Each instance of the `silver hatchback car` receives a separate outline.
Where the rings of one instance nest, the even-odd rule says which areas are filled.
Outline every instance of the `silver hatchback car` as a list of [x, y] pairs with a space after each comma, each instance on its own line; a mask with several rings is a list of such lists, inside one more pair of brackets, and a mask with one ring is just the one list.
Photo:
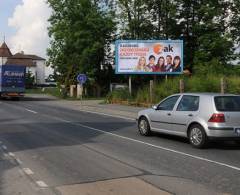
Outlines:
[[211, 138], [215, 139], [220, 138], [224, 140], [236, 140], [239, 144], [240, 138], [240, 96], [229, 94], [205, 93], [183, 93], [181, 94], [176, 94], [168, 97], [155, 106], [150, 109], [143, 110], [138, 113], [138, 128], [141, 135], [150, 135], [152, 131], [186, 137], [194, 147], [200, 148], [204, 147]]

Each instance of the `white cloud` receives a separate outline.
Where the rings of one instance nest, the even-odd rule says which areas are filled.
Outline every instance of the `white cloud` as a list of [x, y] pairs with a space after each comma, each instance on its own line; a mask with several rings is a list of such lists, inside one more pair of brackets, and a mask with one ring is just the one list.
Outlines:
[[51, 11], [46, 2], [46, 0], [22, 0], [22, 3], [19, 5], [17, 5], [12, 16], [8, 20], [8, 26], [16, 28], [16, 34], [10, 37], [10, 41], [9, 45], [13, 53], [20, 52], [18, 51], [23, 51], [26, 53], [39, 55], [46, 58], [46, 49], [49, 44], [49, 39], [47, 29], [48, 25], [48, 18], [50, 17]]

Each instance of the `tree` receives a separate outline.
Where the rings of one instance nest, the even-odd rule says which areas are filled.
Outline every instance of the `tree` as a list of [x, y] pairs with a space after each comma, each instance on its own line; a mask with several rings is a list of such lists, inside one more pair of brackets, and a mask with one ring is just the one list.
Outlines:
[[37, 84], [35, 82], [35, 78], [33, 74], [31, 74], [33, 73], [29, 71], [27, 72], [26, 73], [25, 82], [26, 88], [30, 89], [31, 88], [35, 85], [33, 84]]
[[48, 50], [49, 59], [47, 63], [52, 65], [59, 75], [58, 80], [59, 82], [68, 86], [76, 83], [76, 77], [78, 73], [85, 73], [98, 85], [105, 84], [104, 79], [104, 70], [101, 70], [101, 65], [104, 61], [105, 54], [109, 49], [112, 38], [112, 33], [114, 30], [114, 23], [112, 19], [112, 12], [109, 12], [101, 8], [101, 1], [79, 0], [47, 0], [53, 11], [52, 15], [49, 20], [50, 21], [49, 34], [52, 39], [51, 42], [51, 46]]
[[229, 1], [221, 0], [214, 0], [210, 1], [206, 0], [160, 0], [142, 1], [133, 0], [129, 1], [125, 0], [119, 0], [120, 8], [123, 20], [127, 25], [124, 30], [121, 31], [123, 38], [130, 37], [136, 39], [184, 39], [184, 57], [185, 67], [195, 70], [197, 70], [199, 66], [211, 66], [211, 61], [218, 65], [213, 65], [213, 68], [227, 65], [234, 58], [234, 41], [239, 39], [239, 12], [240, 12], [238, 0]]

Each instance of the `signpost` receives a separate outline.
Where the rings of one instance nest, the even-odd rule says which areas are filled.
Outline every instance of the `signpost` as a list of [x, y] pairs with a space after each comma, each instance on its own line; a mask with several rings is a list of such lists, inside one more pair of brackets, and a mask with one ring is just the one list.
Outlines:
[[77, 80], [82, 86], [87, 80], [87, 76], [84, 74], [78, 74], [77, 79]]
[[78, 74], [77, 79], [77, 80], [79, 83], [77, 86], [77, 98], [80, 98], [82, 101], [83, 89], [83, 84], [86, 83], [87, 79], [87, 76], [84, 74]]

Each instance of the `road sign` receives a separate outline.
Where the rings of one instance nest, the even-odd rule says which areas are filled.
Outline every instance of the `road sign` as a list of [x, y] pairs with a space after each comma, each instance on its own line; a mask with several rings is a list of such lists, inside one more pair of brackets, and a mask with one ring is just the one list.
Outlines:
[[84, 74], [79, 74], [77, 77], [77, 81], [82, 85], [83, 84], [87, 81], [87, 76]]

